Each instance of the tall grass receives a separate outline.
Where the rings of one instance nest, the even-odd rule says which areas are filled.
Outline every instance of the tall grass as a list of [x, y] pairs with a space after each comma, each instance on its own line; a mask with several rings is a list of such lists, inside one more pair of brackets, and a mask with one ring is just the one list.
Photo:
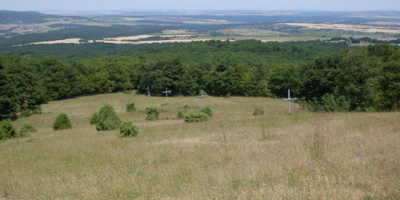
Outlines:
[[[164, 98], [119, 93], [83, 97], [79, 98], [52, 102], [43, 106], [43, 114], [36, 115], [13, 122], [17, 129], [25, 123], [33, 124], [40, 131], [27, 138], [11, 139], [0, 143], [0, 198], [22, 199], [184, 199], [361, 199], [369, 197], [391, 199], [400, 199], [400, 144], [400, 113], [337, 113], [329, 114], [311, 113], [301, 110], [295, 104], [292, 115], [287, 114], [287, 103], [279, 100], [263, 98], [222, 98], [210, 97], [205, 100], [206, 106], [213, 108], [214, 116], [209, 121], [189, 124], [177, 118], [176, 114], [181, 108], [187, 112], [201, 110], [200, 99], [193, 97], [170, 97], [167, 104]], [[91, 115], [106, 103], [111, 104], [123, 121], [128, 120], [139, 126], [141, 134], [133, 138], [120, 138], [118, 130], [99, 132], [89, 122]], [[57, 132], [52, 130], [52, 123], [59, 113], [67, 113], [74, 128]], [[152, 122], [146, 121], [145, 107], [159, 107], [161, 120]], [[265, 110], [264, 116], [253, 116], [254, 105]], [[126, 112], [126, 104], [135, 101], [136, 112]]]

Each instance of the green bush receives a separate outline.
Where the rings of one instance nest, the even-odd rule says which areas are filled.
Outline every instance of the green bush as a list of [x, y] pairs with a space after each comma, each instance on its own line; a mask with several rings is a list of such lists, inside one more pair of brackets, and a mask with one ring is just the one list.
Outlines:
[[136, 110], [135, 108], [135, 104], [133, 102], [129, 104], [127, 104], [126, 109], [127, 112], [132, 112]]
[[117, 129], [119, 126], [121, 122], [121, 120], [117, 114], [112, 106], [108, 104], [106, 104], [100, 109], [99, 114], [98, 120], [96, 124], [96, 129], [100, 131], [105, 130], [110, 130]]
[[207, 107], [203, 109], [199, 112], [202, 112], [206, 114], [210, 117], [214, 116], [213, 115], [213, 112], [211, 108]]
[[158, 115], [159, 117], [159, 112], [156, 107], [152, 108], [151, 107], [147, 107], [146, 109], [147, 115], [146, 120], [153, 121], [157, 120], [159, 119]]
[[29, 136], [30, 133], [36, 132], [38, 131], [37, 128], [36, 129], [33, 125], [29, 124], [23, 124], [19, 132], [19, 133], [21, 137], [28, 136]]
[[253, 113], [253, 115], [258, 115], [256, 116], [264, 115], [264, 110], [263, 109], [259, 107], [255, 107]]
[[67, 115], [68, 114], [63, 113], [61, 114], [59, 114], [56, 119], [53, 125], [53, 130], [57, 130], [68, 129], [72, 127], [71, 123]]
[[179, 112], [178, 110], [178, 116], [177, 114], [178, 118], [179, 119], [183, 119], [184, 117], [184, 113], [181, 109]]
[[121, 136], [125, 136], [123, 137], [130, 136], [135, 136], [139, 134], [139, 132], [140, 132], [138, 127], [134, 125], [133, 125], [131, 121], [126, 121], [122, 123], [119, 129], [120, 129], [120, 132]]
[[17, 133], [10, 120], [2, 120], [4, 121], [0, 121], [0, 140], [3, 140], [18, 136]]
[[91, 120], [90, 118], [90, 124], [94, 125], [95, 124], [98, 122], [99, 118], [99, 117], [97, 113], [94, 113], [92, 116]]
[[184, 120], [187, 122], [200, 122], [207, 121], [209, 119], [209, 115], [205, 114], [207, 113], [201, 112], [193, 112], [189, 113], [184, 116]]

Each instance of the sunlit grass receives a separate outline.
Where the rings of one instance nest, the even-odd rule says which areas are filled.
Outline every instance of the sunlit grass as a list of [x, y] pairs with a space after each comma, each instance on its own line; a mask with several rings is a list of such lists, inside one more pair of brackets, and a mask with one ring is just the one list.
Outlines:
[[[201, 110], [200, 99], [195, 97], [172, 97], [167, 100], [162, 97], [150, 97], [139, 95], [118, 93], [83, 97], [53, 102], [43, 105], [43, 113], [19, 120], [13, 123], [19, 129], [23, 123], [30, 123], [37, 127], [39, 131], [26, 138], [13, 139], [0, 142], [0, 198], [21, 199], [157, 199], [162, 198], [187, 199], [362, 199], [367, 196], [394, 199], [400, 198], [400, 113], [340, 113], [328, 114], [307, 112], [294, 105], [292, 115], [287, 115], [287, 102], [275, 99], [238, 97], [227, 98], [209, 97], [205, 99], [205, 105], [213, 108], [214, 114], [210, 121], [199, 123], [185, 123], [177, 117], [178, 109], [187, 112]], [[141, 129], [141, 133], [135, 138], [120, 138], [117, 130], [99, 132], [89, 123], [90, 117], [106, 103], [112, 104], [123, 121], [130, 120]], [[52, 124], [59, 113], [67, 113], [72, 123], [72, 129], [60, 131], [52, 131]], [[161, 120], [153, 122], [145, 121], [145, 108], [155, 106], [161, 111], [160, 116]], [[125, 112], [126, 104], [135, 102], [136, 112]], [[253, 116], [254, 107], [264, 108], [264, 116]]]

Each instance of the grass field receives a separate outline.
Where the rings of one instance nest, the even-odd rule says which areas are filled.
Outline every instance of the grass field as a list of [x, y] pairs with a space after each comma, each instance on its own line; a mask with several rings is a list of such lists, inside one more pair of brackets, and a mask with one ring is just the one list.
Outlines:
[[[238, 97], [227, 98], [207, 97], [204, 104], [214, 109], [214, 116], [207, 122], [189, 124], [177, 119], [178, 110], [199, 110], [201, 105], [198, 97], [174, 97], [166, 99], [161, 97], [149, 97], [141, 95], [118, 93], [83, 97], [51, 102], [42, 106], [44, 113], [15, 121], [14, 125], [19, 128], [24, 123], [30, 123], [36, 126], [40, 131], [25, 138], [12, 139], [0, 142], [0, 199], [210, 199], [396, 199], [400, 199], [400, 113], [336, 113], [332, 114], [310, 113], [302, 110], [295, 104], [291, 115], [287, 115], [287, 102], [275, 99]], [[141, 133], [135, 138], [120, 138], [117, 130], [98, 132], [89, 122], [90, 116], [106, 103], [112, 104], [123, 120], [130, 120], [140, 127]], [[57, 115], [64, 112], [68, 114], [74, 127], [70, 130], [52, 131], [52, 124]], [[145, 108], [150, 106], [159, 108], [163, 120], [152, 122], [145, 121]], [[135, 101], [137, 112], [125, 113], [125, 105]], [[266, 113], [262, 116], [252, 116], [254, 106], [262, 107]]]

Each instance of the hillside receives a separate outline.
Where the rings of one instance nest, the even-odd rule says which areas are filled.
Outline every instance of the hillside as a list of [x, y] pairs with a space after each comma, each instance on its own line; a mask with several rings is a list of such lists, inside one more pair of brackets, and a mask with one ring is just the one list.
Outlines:
[[[177, 118], [178, 109], [187, 113], [201, 108], [200, 98], [194, 97], [170, 97], [167, 102], [164, 97], [149, 97], [141, 95], [117, 93], [91, 96], [53, 102], [43, 105], [42, 114], [18, 120], [13, 124], [19, 129], [23, 123], [32, 123], [39, 131], [26, 138], [12, 139], [0, 143], [0, 185], [1, 197], [13, 199], [219, 199], [332, 199], [400, 199], [399, 174], [400, 135], [399, 112], [383, 113], [336, 113], [330, 114], [312, 113], [299, 109], [298, 104], [292, 104], [292, 115], [287, 115], [287, 102], [275, 99], [235, 97], [229, 98], [207, 97], [203, 102], [214, 110], [214, 115], [209, 121], [201, 123], [185, 123]], [[123, 121], [130, 120], [140, 128], [141, 132], [136, 138], [120, 138], [117, 130], [99, 132], [88, 122], [93, 113], [98, 111], [105, 103], [111, 104]], [[72, 129], [61, 131], [52, 131], [52, 124], [59, 113], [67, 113], [71, 120]], [[157, 107], [160, 111], [161, 120], [152, 122], [145, 121], [145, 107]], [[125, 112], [125, 105], [134, 101], [137, 111], [129, 113]], [[264, 116], [253, 116], [253, 110], [256, 105], [264, 110]]]
[[54, 17], [52, 16], [43, 14], [38, 12], [30, 11], [9, 11], [3, 10], [1, 11], [0, 12], [0, 24], [26, 24], [41, 23], [45, 22], [47, 18]]

